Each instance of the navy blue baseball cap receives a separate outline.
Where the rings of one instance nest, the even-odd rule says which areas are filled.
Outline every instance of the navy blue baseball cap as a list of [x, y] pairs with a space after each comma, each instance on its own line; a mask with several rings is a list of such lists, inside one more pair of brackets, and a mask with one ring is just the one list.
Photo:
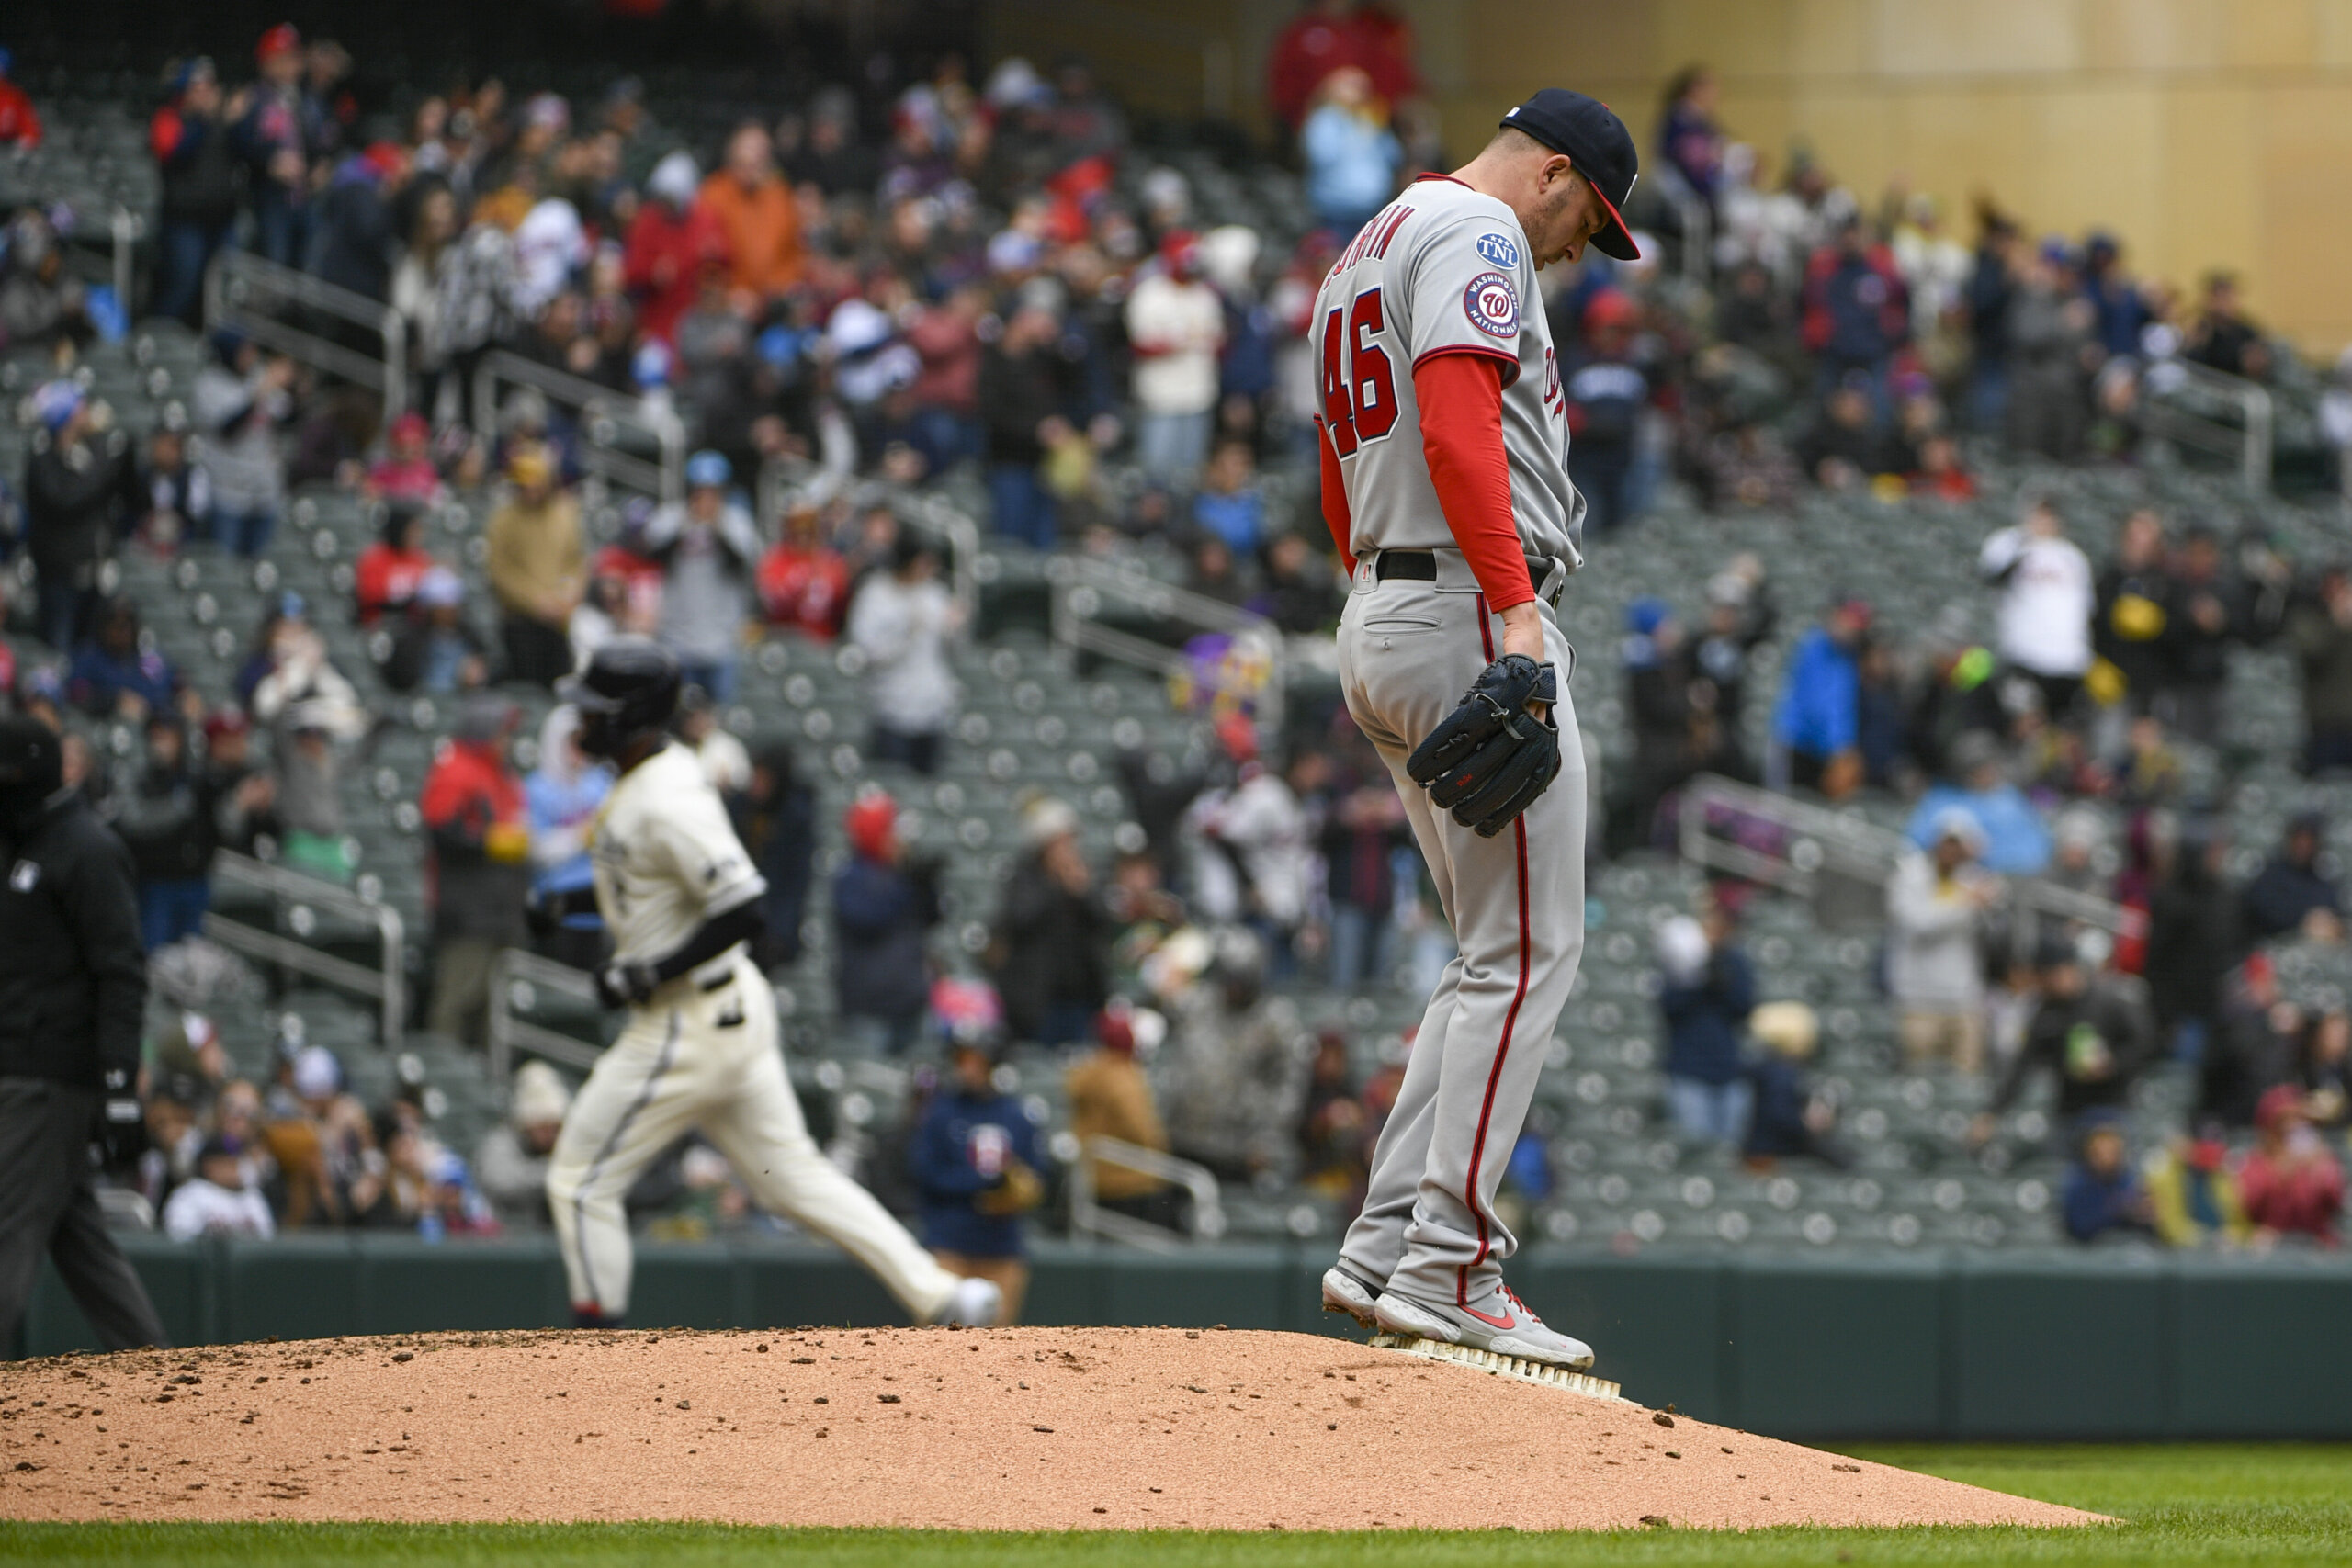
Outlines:
[[1552, 150], [1568, 156], [1601, 199], [1611, 220], [1590, 242], [1603, 254], [1626, 262], [1639, 259], [1640, 253], [1623, 218], [1622, 209], [1629, 201], [1638, 175], [1638, 149], [1623, 123], [1606, 105], [1588, 96], [1564, 88], [1544, 88], [1501, 118], [1501, 127], [1519, 130]]

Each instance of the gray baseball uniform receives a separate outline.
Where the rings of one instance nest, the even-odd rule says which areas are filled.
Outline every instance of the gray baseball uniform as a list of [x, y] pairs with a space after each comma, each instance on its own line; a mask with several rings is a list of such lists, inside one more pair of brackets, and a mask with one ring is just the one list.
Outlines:
[[[1509, 207], [1455, 180], [1432, 175], [1411, 186], [1357, 235], [1321, 288], [1315, 310], [1315, 349], [1324, 375], [1326, 436], [1338, 457], [1357, 573], [1338, 636], [1341, 687], [1351, 716], [1388, 763], [1459, 946], [1428, 1004], [1395, 1108], [1376, 1145], [1367, 1198], [1341, 1247], [1340, 1265], [1365, 1282], [1408, 1297], [1452, 1304], [1509, 1327], [1499, 1268], [1517, 1245], [1492, 1206], [1583, 948], [1586, 778], [1567, 685], [1573, 657], [1552, 607], [1576, 568], [1585, 503], [1566, 475], [1566, 403], [1527, 242]], [[1565, 739], [1560, 776], [1508, 829], [1489, 839], [1456, 823], [1406, 776], [1406, 760], [1500, 650], [1501, 629], [1452, 533], [1426, 460], [1411, 369], [1437, 354], [1486, 353], [1503, 361], [1502, 426], [1512, 511], [1544, 618], [1545, 654], [1560, 676], [1555, 715]]]

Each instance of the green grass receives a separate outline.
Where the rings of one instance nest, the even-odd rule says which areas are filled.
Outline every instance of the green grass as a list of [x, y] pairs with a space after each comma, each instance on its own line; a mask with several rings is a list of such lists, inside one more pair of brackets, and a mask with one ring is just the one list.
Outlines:
[[175, 1568], [398, 1568], [426, 1564], [495, 1564], [497, 1568], [613, 1568], [657, 1560], [669, 1568], [1513, 1568], [1521, 1564], [1856, 1565], [2343, 1563], [2352, 1561], [2352, 1446], [2195, 1446], [2165, 1447], [1873, 1447], [1865, 1457], [2001, 1490], [2115, 1515], [2120, 1527], [2046, 1532], [2010, 1529], [1890, 1530], [1777, 1529], [1739, 1536], [1663, 1530], [1571, 1536], [1384, 1532], [1317, 1535], [1077, 1533], [1038, 1535], [741, 1529], [686, 1525], [404, 1527], [0, 1524], [0, 1562], [11, 1564], [174, 1564]]

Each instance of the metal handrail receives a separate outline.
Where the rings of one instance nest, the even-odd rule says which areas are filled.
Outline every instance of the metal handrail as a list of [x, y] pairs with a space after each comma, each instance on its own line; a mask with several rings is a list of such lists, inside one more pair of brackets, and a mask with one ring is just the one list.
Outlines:
[[982, 537], [978, 523], [941, 495], [925, 496], [913, 521], [945, 536], [949, 546], [951, 590], [962, 612], [966, 628], [977, 626]]
[[[2154, 362], [2142, 373], [2143, 419], [2153, 435], [2238, 459], [2242, 484], [2254, 493], [2266, 493], [2271, 489], [2274, 452], [2275, 408], [2271, 393], [2257, 383], [2174, 356]], [[2235, 404], [2241, 412], [2242, 425], [2233, 426], [2163, 400], [2165, 394], [2191, 388]]]
[[1113, 595], [1134, 603], [1150, 615], [1251, 639], [1269, 660], [1269, 675], [1264, 691], [1258, 694], [1265, 725], [1277, 733], [1283, 721], [1286, 677], [1283, 641], [1273, 623], [1263, 616], [1143, 575], [1084, 558], [1060, 557], [1048, 563], [1052, 635], [1058, 641], [1165, 674], [1187, 671], [1190, 666], [1185, 651], [1100, 624], [1103, 598]]
[[[585, 440], [580, 457], [583, 467], [626, 488], [670, 502], [683, 499], [686, 434], [676, 413], [590, 380], [501, 349], [485, 355], [474, 373], [473, 403], [476, 429], [485, 441], [495, 439], [498, 414], [497, 389], [501, 382], [528, 387], [577, 411]], [[632, 425], [655, 446], [661, 456], [653, 462], [613, 446], [621, 425]]]
[[379, 966], [373, 968], [322, 952], [300, 940], [260, 930], [211, 911], [204, 917], [204, 936], [221, 946], [378, 999], [384, 1043], [398, 1043], [405, 1023], [405, 925], [398, 911], [336, 885], [223, 849], [215, 852], [209, 872], [214, 882], [243, 885], [288, 902], [375, 928], [379, 946]]
[[134, 318], [132, 298], [134, 253], [137, 243], [145, 231], [144, 220], [122, 204], [116, 203], [108, 220], [113, 248], [112, 276], [117, 299], [127, 320]]
[[[404, 410], [407, 395], [405, 321], [393, 307], [243, 251], [223, 250], [208, 271], [205, 282], [205, 316], [209, 328], [232, 327], [256, 342], [346, 380], [376, 389], [380, 395], [386, 424]], [[376, 335], [384, 346], [380, 359], [268, 315], [260, 301], [267, 295], [350, 322]]]
[[518, 983], [547, 988], [584, 1000], [597, 1000], [594, 979], [585, 972], [521, 949], [506, 948], [494, 956], [491, 966], [486, 1069], [492, 1082], [502, 1094], [512, 1080], [513, 1057], [518, 1048], [559, 1063], [583, 1070], [593, 1068], [604, 1047], [513, 1015], [513, 990]]
[[1680, 227], [1682, 239], [1682, 271], [1687, 281], [1704, 287], [1710, 277], [1712, 265], [1713, 223], [1712, 209], [1707, 201], [1694, 193], [1675, 195], [1671, 199]]
[[[120, 202], [109, 202], [107, 222], [110, 245], [109, 277], [117, 300], [127, 321], [138, 317], [132, 297], [136, 244], [146, 234], [145, 220]], [[32, 186], [36, 199], [41, 199], [42, 185], [39, 181]], [[66, 199], [62, 203], [71, 209], [75, 204]], [[75, 215], [78, 229], [79, 213]]]
[[[1225, 1235], [1226, 1222], [1216, 1176], [1202, 1165], [1103, 1134], [1084, 1140], [1080, 1157], [1070, 1166], [1072, 1233], [1114, 1240], [1158, 1253], [1175, 1253], [1187, 1242], [1213, 1242]], [[1193, 1201], [1185, 1234], [1102, 1207], [1095, 1197], [1094, 1166], [1098, 1162], [1131, 1169], [1185, 1188]]]
[[[1915, 847], [1905, 835], [1828, 809], [1713, 774], [1700, 774], [1684, 786], [1679, 807], [1679, 851], [1685, 860], [1781, 888], [1804, 898], [1815, 896], [1824, 872], [1837, 872], [1883, 886], [1903, 853]], [[2003, 879], [2018, 908], [2096, 927], [2115, 935], [2140, 935], [2145, 931], [2145, 916], [2125, 906], [2038, 877], [2014, 876]], [[1794, 835], [1786, 856], [1779, 857], [1713, 836], [1707, 830], [1710, 813], [1718, 808], [1771, 821]]]

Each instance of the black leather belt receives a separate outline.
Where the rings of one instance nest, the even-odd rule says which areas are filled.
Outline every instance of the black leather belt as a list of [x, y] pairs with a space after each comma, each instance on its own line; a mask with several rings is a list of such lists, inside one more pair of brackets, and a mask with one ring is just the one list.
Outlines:
[[[1438, 578], [1435, 552], [1428, 550], [1399, 549], [1380, 551], [1374, 561], [1374, 573], [1376, 581], [1398, 580], [1433, 581]], [[1548, 595], [1543, 593], [1543, 585], [1555, 564], [1551, 558], [1527, 556], [1524, 559], [1531, 584], [1541, 597], [1556, 605], [1558, 590]]]

